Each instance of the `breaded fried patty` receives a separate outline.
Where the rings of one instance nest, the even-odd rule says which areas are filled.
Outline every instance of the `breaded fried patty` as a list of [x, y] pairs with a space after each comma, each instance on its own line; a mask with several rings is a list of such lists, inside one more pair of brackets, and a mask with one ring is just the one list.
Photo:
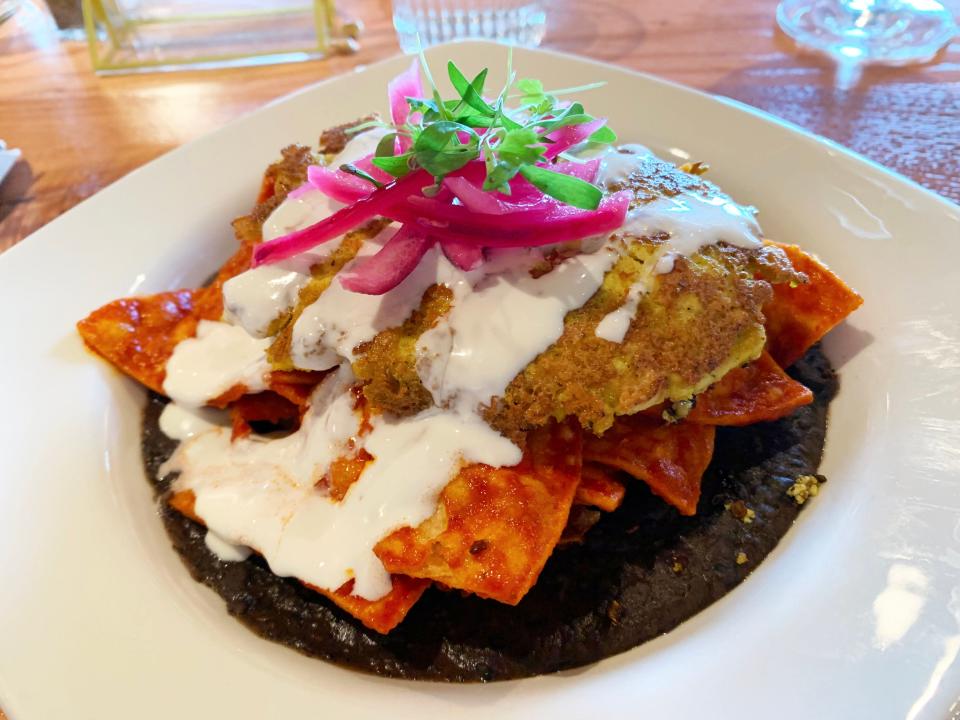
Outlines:
[[[682, 400], [702, 391], [732, 369], [759, 356], [764, 344], [761, 307], [771, 294], [768, 283], [741, 278], [718, 259], [702, 253], [689, 260], [678, 257], [672, 272], [657, 275], [652, 272], [653, 256], [649, 243], [636, 242], [606, 277], [603, 286], [584, 306], [567, 314], [563, 335], [513, 379], [502, 398], [495, 398], [485, 415], [491, 425], [508, 434], [538, 426], [554, 418], [575, 415], [583, 425], [600, 434], [609, 427], [616, 415], [631, 414], [665, 400]], [[621, 305], [632, 282], [641, 274], [647, 276], [650, 289], [642, 298], [622, 344], [596, 337], [595, 330], [602, 319]]]
[[[584, 306], [567, 314], [562, 336], [521, 371], [508, 386], [502, 397], [495, 397], [484, 411], [485, 420], [506, 435], [517, 439], [526, 431], [572, 415], [596, 434], [608, 429], [617, 415], [631, 414], [662, 402], [685, 400], [703, 391], [729, 371], [760, 356], [765, 340], [761, 307], [771, 297], [770, 283], [804, 281], [780, 249], [769, 245], [753, 251], [722, 244], [708, 246], [689, 258], [677, 257], [670, 272], [655, 271], [667, 237], [646, 238], [624, 236], [621, 256], [605, 277], [602, 286]], [[433, 405], [432, 396], [420, 381], [416, 366], [416, 340], [451, 309], [453, 298], [448, 289], [435, 285], [425, 292], [419, 308], [400, 326], [385, 330], [356, 349], [355, 371], [373, 410], [407, 417]], [[633, 207], [683, 192], [717, 193], [716, 188], [698, 176], [651, 157], [616, 187], [634, 192]], [[647, 287], [621, 344], [596, 336], [597, 327], [604, 317], [624, 304], [631, 286], [640, 281]], [[345, 259], [315, 270], [314, 280], [302, 293], [293, 318], [324, 290]], [[276, 367], [289, 368], [289, 333], [281, 332], [270, 353]], [[537, 268], [533, 272], [541, 273], [550, 268]]]

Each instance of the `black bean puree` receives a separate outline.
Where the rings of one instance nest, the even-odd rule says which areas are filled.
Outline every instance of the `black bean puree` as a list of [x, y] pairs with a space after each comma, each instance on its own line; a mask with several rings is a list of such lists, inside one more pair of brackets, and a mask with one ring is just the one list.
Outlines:
[[[167, 399], [152, 394], [145, 411], [142, 440], [144, 463], [157, 492], [160, 514], [173, 544], [193, 577], [216, 591], [226, 601], [227, 611], [260, 636], [289, 646], [303, 653], [362, 671], [388, 677], [465, 682], [520, 678], [586, 665], [627, 650], [667, 632], [717, 600], [743, 581], [785, 534], [802, 508], [785, 492], [798, 476], [817, 473], [825, 438], [828, 405], [839, 387], [829, 362], [817, 347], [789, 370], [791, 375], [815, 391], [814, 403], [777, 422], [717, 430], [715, 456], [703, 480], [703, 491], [696, 517], [684, 517], [649, 492], [644, 484], [626, 477], [627, 497], [621, 509], [604, 516], [580, 544], [556, 549], [535, 586], [516, 607], [431, 587], [398, 628], [385, 636], [368, 629], [328, 601], [292, 579], [276, 577], [256, 555], [243, 562], [222, 562], [204, 546], [204, 528], [167, 507], [163, 500], [170, 479], [158, 479], [158, 468], [176, 446], [159, 431], [158, 417]], [[749, 524], [737, 518], [744, 506], [724, 507], [738, 500], [757, 514]]]

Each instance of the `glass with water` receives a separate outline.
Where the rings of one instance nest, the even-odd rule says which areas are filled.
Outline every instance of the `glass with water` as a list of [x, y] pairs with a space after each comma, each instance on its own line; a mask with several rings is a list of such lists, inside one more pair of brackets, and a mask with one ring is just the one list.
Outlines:
[[536, 46], [541, 42], [546, 28], [545, 2], [526, 0], [393, 0], [393, 19], [402, 50], [408, 53], [417, 52], [420, 48], [448, 41], [464, 39], [489, 39], [517, 45]]

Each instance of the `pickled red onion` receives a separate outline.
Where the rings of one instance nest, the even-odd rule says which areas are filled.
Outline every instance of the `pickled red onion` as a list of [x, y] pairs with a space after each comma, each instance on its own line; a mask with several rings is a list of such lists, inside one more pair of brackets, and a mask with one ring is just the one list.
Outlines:
[[258, 245], [253, 254], [253, 267], [286, 259], [307, 251], [316, 246], [340, 236], [356, 228], [365, 222], [377, 216], [390, 216], [389, 208], [400, 200], [420, 191], [433, 182], [432, 176], [421, 170], [412, 173], [336, 212], [328, 218], [306, 228]]
[[414, 269], [433, 244], [433, 240], [410, 225], [405, 225], [394, 234], [375, 255], [359, 262], [337, 275], [343, 287], [350, 291], [363, 294], [376, 295], [384, 294], [399, 285]]
[[592, 121], [575, 125], [565, 126], [546, 135], [553, 142], [548, 147], [543, 157], [547, 159], [551, 159], [573, 146], [585, 141], [595, 132], [606, 124], [606, 118], [598, 118]]
[[[425, 93], [420, 76], [418, 60], [414, 58], [409, 69], [389, 82], [387, 90], [392, 122], [396, 126], [401, 126], [407, 122], [411, 114], [407, 98], [425, 98]], [[411, 139], [398, 134], [396, 142], [397, 155], [409, 150]]]
[[315, 188], [334, 200], [346, 204], [350, 204], [370, 195], [374, 188], [370, 183], [360, 178], [342, 171], [320, 166], [310, 166], [307, 170], [308, 186]]
[[481, 246], [472, 240], [465, 240], [449, 239], [440, 241], [441, 248], [446, 258], [454, 265], [461, 270], [468, 271], [475, 269], [483, 262], [483, 250]]

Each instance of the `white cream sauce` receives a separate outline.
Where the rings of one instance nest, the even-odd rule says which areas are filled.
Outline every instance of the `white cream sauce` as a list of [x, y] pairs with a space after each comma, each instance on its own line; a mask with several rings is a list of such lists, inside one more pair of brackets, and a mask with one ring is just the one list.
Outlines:
[[205, 544], [207, 548], [223, 562], [241, 562], [245, 560], [250, 556], [251, 552], [250, 548], [242, 545], [236, 545], [225, 540], [213, 531], [208, 530], [205, 535]]
[[568, 312], [583, 305], [599, 288], [606, 273], [618, 259], [615, 240], [591, 254], [577, 255], [560, 263], [551, 271], [537, 278], [532, 277], [525, 266], [487, 276], [455, 304], [449, 314], [421, 336], [417, 344], [417, 373], [439, 407], [456, 407], [461, 414], [475, 413], [479, 405], [488, 403], [492, 397], [502, 394], [509, 382], [530, 362], [559, 338], [564, 328], [564, 318]]
[[[621, 232], [639, 237], [646, 237], [659, 233], [669, 233], [669, 238], [659, 268], [660, 272], [670, 272], [673, 267], [671, 258], [680, 255], [690, 257], [704, 247], [722, 241], [738, 247], [757, 248], [762, 245], [761, 232], [755, 217], [755, 209], [738, 204], [711, 184], [709, 193], [681, 193], [672, 197], [662, 197], [640, 206], [630, 212]], [[651, 153], [645, 146], [628, 144], [615, 149], [611, 148], [602, 158], [597, 183], [603, 187], [610, 187], [627, 182], [633, 172]]]
[[250, 335], [260, 338], [267, 337], [271, 323], [282, 314], [294, 306], [300, 290], [310, 279], [309, 271], [300, 272], [281, 263], [274, 265], [265, 265], [245, 271], [224, 283], [223, 290], [225, 317], [229, 322], [242, 326]]
[[[691, 257], [704, 247], [723, 241], [731, 245], [744, 248], [757, 248], [762, 246], [760, 229], [750, 210], [737, 204], [725, 195], [708, 195], [683, 194], [669, 198], [661, 198], [631, 211], [622, 232], [639, 237], [648, 237], [660, 232], [670, 233], [665, 248], [670, 254]], [[672, 264], [667, 265], [665, 260], [665, 266], [672, 270]]]
[[[283, 262], [251, 269], [227, 281], [223, 287], [225, 317], [232, 323], [241, 325], [254, 337], [265, 337], [272, 321], [295, 305], [300, 289], [310, 280], [310, 267], [330, 257], [343, 242], [340, 236], [308, 252]], [[272, 212], [263, 225], [262, 236], [264, 241], [269, 241], [298, 230], [304, 229], [328, 217], [344, 206], [315, 189], [308, 189], [296, 198], [287, 198]], [[374, 128], [352, 138], [340, 153], [330, 160], [329, 166], [336, 167], [345, 163], [352, 163], [373, 152], [387, 130], [380, 128]]]
[[244, 385], [251, 393], [265, 389], [265, 376], [270, 370], [265, 354], [272, 340], [252, 338], [243, 328], [225, 323], [202, 320], [198, 325], [196, 337], [185, 339], [177, 345], [166, 366], [166, 376], [163, 386], [164, 393], [179, 405], [189, 407], [199, 407], [237, 385]]
[[641, 298], [649, 289], [648, 278], [644, 277], [633, 283], [629, 289], [624, 303], [619, 307], [605, 316], [598, 325], [595, 331], [596, 336], [618, 344], [622, 343], [636, 313]]
[[[345, 205], [331, 199], [317, 189], [309, 189], [297, 198], [287, 198], [269, 215], [262, 228], [262, 240], [269, 241], [307, 227], [331, 215]], [[326, 255], [339, 245], [339, 240], [334, 239], [314, 249]]]
[[182, 441], [215, 427], [226, 427], [230, 425], [228, 414], [224, 411], [212, 408], [200, 407], [184, 407], [172, 401], [163, 408], [159, 418], [159, 428], [169, 438]]
[[[621, 235], [670, 234], [654, 272], [671, 272], [674, 259], [721, 240], [744, 247], [759, 246], [759, 230], [751, 212], [718, 191], [702, 196], [689, 193], [654, 201], [631, 212], [624, 227], [614, 236], [583, 242], [584, 252], [561, 262], [551, 271], [534, 279], [528, 270], [543, 258], [543, 248], [488, 252], [488, 261], [477, 271], [461, 273], [433, 248], [399, 287], [380, 297], [347, 292], [336, 280], [300, 317], [293, 329], [292, 357], [297, 368], [323, 370], [340, 366], [316, 389], [299, 431], [283, 438], [250, 436], [231, 442], [230, 430], [189, 411], [240, 382], [255, 392], [263, 388], [268, 340], [261, 338], [271, 320], [293, 304], [312, 263], [336, 246], [328, 244], [281, 267], [241, 275], [225, 287], [229, 320], [237, 324], [201, 322], [197, 338], [180, 343], [168, 364], [165, 390], [177, 403], [164, 420], [164, 431], [184, 441], [163, 470], [180, 472], [174, 488], [195, 492], [197, 513], [209, 527], [208, 546], [223, 558], [240, 558], [247, 547], [263, 554], [273, 571], [332, 591], [354, 578], [354, 594], [373, 600], [390, 592], [390, 577], [372, 551], [376, 543], [398, 527], [417, 525], [433, 514], [439, 493], [465, 462], [507, 467], [520, 461], [520, 450], [482, 421], [479, 408], [504, 391], [513, 377], [562, 335], [566, 313], [582, 306], [596, 291], [621, 254]], [[454, 292], [453, 310], [417, 342], [417, 371], [438, 406], [410, 419], [374, 418], [371, 431], [361, 439], [351, 391], [353, 350], [385, 328], [401, 324], [419, 304], [423, 293], [433, 283], [446, 283]], [[310, 224], [333, 210], [308, 192], [298, 201], [286, 201], [271, 217], [264, 236], [276, 236]], [[329, 497], [323, 480], [333, 460], [362, 446], [375, 458], [339, 503]], [[621, 343], [651, 278], [646, 274], [629, 289], [624, 303], [600, 322], [596, 335]], [[599, 183], [612, 184], [627, 179], [648, 151], [640, 146], [625, 146], [627, 151], [603, 155]], [[353, 161], [372, 151], [382, 132], [360, 134], [332, 164]], [[392, 228], [363, 244], [357, 263], [376, 252], [390, 236]]]
[[397, 528], [418, 525], [435, 512], [438, 495], [462, 464], [481, 462], [496, 466], [515, 465], [522, 457], [519, 449], [476, 417], [459, 417], [436, 410], [399, 421], [381, 417], [372, 420], [373, 430], [359, 441], [374, 458], [340, 503], [330, 498], [321, 481], [333, 460], [348, 452], [348, 440], [357, 436], [359, 425], [350, 388], [353, 378], [347, 364], [320, 384], [311, 401], [311, 408], [297, 432], [282, 439], [246, 438], [231, 442], [228, 429], [213, 428], [183, 443], [160, 472], [180, 471], [174, 490], [192, 490], [195, 496], [195, 510], [220, 541], [257, 549], [277, 575], [293, 577], [332, 591], [354, 578], [353, 594], [372, 600], [390, 592], [391, 578], [373, 552], [374, 544]]
[[[344, 360], [353, 360], [356, 346], [373, 338], [382, 330], [399, 325], [418, 307], [427, 288], [439, 282], [450, 285], [456, 285], [464, 275], [448, 261], [435, 246], [428, 251], [416, 268], [396, 288], [380, 296], [356, 293], [346, 290], [336, 278], [313, 304], [304, 309], [294, 326], [291, 347], [291, 357], [296, 366], [303, 369], [324, 370], [335, 366]], [[387, 227], [378, 237], [363, 244], [357, 258], [345, 267], [345, 271], [378, 251], [386, 240], [396, 232], [396, 227]]]
[[607, 146], [600, 154], [601, 162], [596, 182], [600, 187], [624, 184], [628, 181], [631, 175], [639, 166], [639, 161], [654, 155], [647, 147], [637, 144], [624, 144], [615, 147]]
[[380, 140], [391, 130], [380, 127], [374, 127], [351, 137], [341, 152], [332, 158], [328, 164], [331, 167], [336, 168], [343, 164], [352, 164], [366, 156], [374, 153]]

